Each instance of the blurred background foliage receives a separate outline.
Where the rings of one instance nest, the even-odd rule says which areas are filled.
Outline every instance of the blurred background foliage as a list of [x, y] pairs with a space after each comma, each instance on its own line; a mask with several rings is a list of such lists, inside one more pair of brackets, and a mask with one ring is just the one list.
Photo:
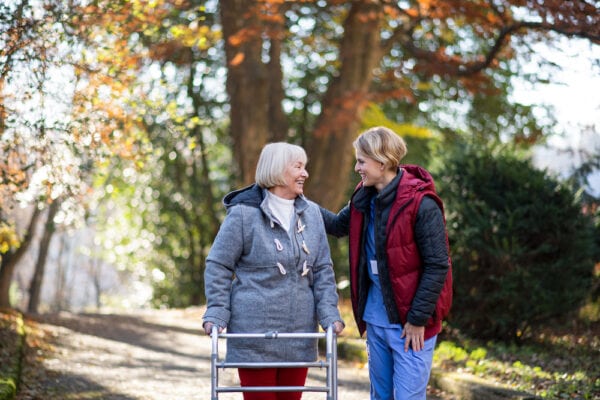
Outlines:
[[[585, 309], [587, 321], [598, 321], [600, 242], [598, 196], [588, 181], [600, 168], [600, 148], [586, 148], [575, 168], [560, 176], [533, 165], [536, 148], [561, 133], [552, 109], [543, 102], [522, 104], [514, 96], [516, 81], [547, 83], [558, 66], [536, 52], [535, 43], [551, 45], [564, 37], [595, 50], [600, 39], [599, 7], [584, 2], [538, 1], [416, 1], [386, 2], [294, 1], [106, 0], [63, 2], [17, 0], [0, 5], [0, 307], [17, 307], [32, 312], [114, 306], [184, 307], [203, 304], [203, 263], [225, 213], [220, 201], [228, 191], [252, 182], [257, 154], [267, 141], [284, 140], [305, 146], [309, 156], [309, 197], [335, 211], [344, 205], [358, 180], [353, 168], [352, 141], [362, 129], [385, 124], [407, 140], [409, 152], [405, 160], [431, 169], [445, 204], [455, 267], [455, 302], [450, 323], [477, 336], [511, 341], [525, 338], [540, 324], [558, 316], [570, 317]], [[347, 298], [347, 240], [330, 240], [341, 297]], [[597, 126], [581, 126], [580, 133], [597, 138]], [[525, 63], [537, 64], [536, 73], [526, 72]]]

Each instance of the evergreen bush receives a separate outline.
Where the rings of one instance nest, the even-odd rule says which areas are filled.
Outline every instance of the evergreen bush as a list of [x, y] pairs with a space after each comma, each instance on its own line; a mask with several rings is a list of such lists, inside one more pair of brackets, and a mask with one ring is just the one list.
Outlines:
[[454, 270], [455, 294], [450, 322], [465, 332], [484, 339], [519, 340], [537, 325], [554, 317], [563, 316], [577, 308], [590, 293], [594, 266], [594, 256], [597, 252], [591, 218], [583, 214], [576, 194], [566, 186], [545, 172], [534, 168], [531, 163], [513, 151], [483, 146], [463, 146], [444, 154], [438, 169], [434, 171], [439, 191], [445, 203]]

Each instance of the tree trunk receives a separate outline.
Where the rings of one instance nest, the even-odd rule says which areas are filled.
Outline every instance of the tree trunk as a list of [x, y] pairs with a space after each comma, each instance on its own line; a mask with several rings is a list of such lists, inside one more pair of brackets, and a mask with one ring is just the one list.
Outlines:
[[[233, 141], [233, 154], [238, 166], [237, 176], [240, 184], [249, 184], [253, 182], [256, 165], [262, 147], [270, 140], [284, 138], [287, 133], [287, 124], [282, 119], [283, 83], [281, 77], [281, 67], [279, 57], [280, 36], [272, 34], [269, 39], [271, 60], [266, 65], [263, 61], [263, 37], [267, 37], [261, 17], [267, 11], [262, 7], [269, 7], [269, 15], [283, 12], [276, 5], [257, 2], [253, 0], [221, 0], [220, 11], [228, 72], [226, 88], [230, 99], [230, 136]], [[275, 69], [280, 72], [276, 76], [271, 75]]]
[[362, 113], [369, 100], [369, 91], [373, 70], [381, 59], [380, 26], [383, 16], [381, 4], [373, 2], [354, 2], [344, 25], [344, 35], [340, 48], [341, 69], [339, 75], [331, 84], [322, 103], [322, 112], [318, 119], [315, 131], [307, 146], [311, 164], [311, 174], [306, 191], [309, 197], [323, 206], [336, 211], [345, 200], [345, 194], [347, 186], [346, 171], [350, 170], [354, 157], [352, 142], [357, 136]]
[[68, 269], [68, 264], [63, 260], [63, 256], [71, 251], [67, 235], [61, 235], [57, 258], [55, 288], [54, 297], [50, 308], [52, 312], [57, 312], [65, 310], [66, 280]]
[[49, 205], [49, 207], [45, 226], [40, 245], [37, 261], [35, 267], [34, 273], [29, 290], [29, 294], [28, 313], [37, 313], [40, 300], [41, 288], [43, 281], [46, 261], [51, 240], [55, 231], [54, 218], [59, 208], [60, 204], [60, 200], [56, 200]]
[[251, 183], [254, 179], [254, 171], [257, 157], [268, 136], [268, 118], [267, 113], [268, 97], [267, 82], [268, 78], [267, 71], [261, 60], [262, 50], [262, 42], [260, 24], [258, 17], [253, 9], [256, 4], [255, 0], [225, 0], [220, 2], [220, 9], [228, 71], [226, 88], [230, 99], [231, 136], [233, 140], [233, 152], [239, 168], [236, 172], [239, 181], [243, 184]]
[[94, 299], [96, 310], [99, 311], [102, 306], [101, 297], [102, 299], [102, 269], [103, 265], [102, 261], [98, 258], [94, 258], [89, 260], [90, 266], [90, 275], [95, 291], [95, 295]]
[[9, 295], [12, 278], [16, 266], [31, 244], [34, 231], [40, 212], [37, 206], [33, 210], [29, 224], [19, 247], [17, 250], [1, 255], [0, 272], [0, 308], [9, 308], [11, 307]]
[[54, 290], [54, 296], [52, 301], [50, 307], [51, 312], [56, 312], [61, 311], [63, 294], [64, 294], [65, 272], [62, 260], [62, 256], [64, 251], [65, 243], [65, 239], [63, 236], [60, 241], [57, 258], [56, 269], [56, 276]]
[[[233, 140], [233, 154], [239, 168], [238, 174], [241, 184], [248, 184], [254, 181], [254, 172], [259, 154], [265, 143], [270, 140], [285, 140], [289, 124], [282, 116], [283, 82], [280, 61], [280, 42], [282, 36], [278, 26], [271, 25], [268, 35], [261, 30], [261, 9], [255, 0], [225, 0], [220, 2], [228, 72], [227, 89], [230, 98], [231, 136]], [[381, 4], [372, 2], [354, 2], [344, 25], [344, 36], [340, 48], [341, 71], [338, 77], [332, 82], [322, 104], [322, 113], [317, 123], [313, 138], [305, 146], [311, 162], [310, 167], [311, 177], [308, 181], [307, 195], [327, 207], [334, 209], [343, 202], [348, 181], [340, 178], [340, 171], [349, 171], [353, 158], [352, 142], [357, 133], [362, 111], [369, 100], [368, 96], [373, 70], [381, 58], [380, 27], [383, 16]], [[268, 65], [262, 61], [263, 38], [269, 36], [270, 41]], [[279, 12], [283, 22], [283, 10], [269, 8], [271, 14]]]
[[4, 78], [0, 76], [0, 137], [4, 132], [6, 127], [5, 122], [7, 117], [7, 113], [4, 104], [4, 102], [5, 104], [3, 92], [4, 94], [4, 86], [5, 80]]
[[270, 136], [268, 140], [273, 142], [280, 141], [285, 141], [289, 128], [288, 120], [282, 106], [282, 102], [285, 97], [285, 93], [283, 85], [284, 78], [283, 75], [283, 70], [281, 66], [281, 41], [283, 37], [282, 26], [278, 25], [271, 28], [273, 33], [270, 42], [268, 70], [269, 82], [269, 108], [267, 112], [269, 120], [269, 128]]

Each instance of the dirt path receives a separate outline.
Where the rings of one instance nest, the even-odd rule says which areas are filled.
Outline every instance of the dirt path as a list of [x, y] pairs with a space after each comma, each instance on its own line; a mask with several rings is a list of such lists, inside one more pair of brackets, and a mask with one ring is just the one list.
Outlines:
[[[140, 399], [157, 400], [210, 399], [210, 361], [211, 343], [209, 337], [199, 334], [202, 311], [196, 308], [186, 310], [144, 311], [133, 314], [67, 314], [45, 315], [35, 318], [41, 329], [28, 337], [34, 348], [28, 352], [23, 371], [23, 380], [17, 400], [34, 399], [52, 400], [81, 399], [125, 400]], [[368, 374], [366, 369], [340, 363], [338, 367], [338, 399], [343, 400], [368, 400]], [[308, 386], [323, 386], [325, 370], [310, 369]], [[234, 369], [220, 372], [220, 383], [225, 384], [237, 384]], [[325, 393], [304, 393], [303, 400], [326, 399]], [[219, 399], [241, 399], [241, 394], [220, 394]], [[53, 343], [50, 348], [35, 348], [36, 341]], [[45, 335], [41, 341], [39, 335]]]

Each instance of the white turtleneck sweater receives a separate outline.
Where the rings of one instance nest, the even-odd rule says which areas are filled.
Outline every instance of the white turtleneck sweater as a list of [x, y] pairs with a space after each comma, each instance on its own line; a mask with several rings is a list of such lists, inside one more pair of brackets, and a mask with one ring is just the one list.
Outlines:
[[289, 231], [290, 225], [292, 221], [294, 206], [295, 199], [285, 199], [278, 196], [274, 194], [267, 190], [268, 200], [268, 205], [271, 211], [278, 221], [279, 221], [286, 231]]

